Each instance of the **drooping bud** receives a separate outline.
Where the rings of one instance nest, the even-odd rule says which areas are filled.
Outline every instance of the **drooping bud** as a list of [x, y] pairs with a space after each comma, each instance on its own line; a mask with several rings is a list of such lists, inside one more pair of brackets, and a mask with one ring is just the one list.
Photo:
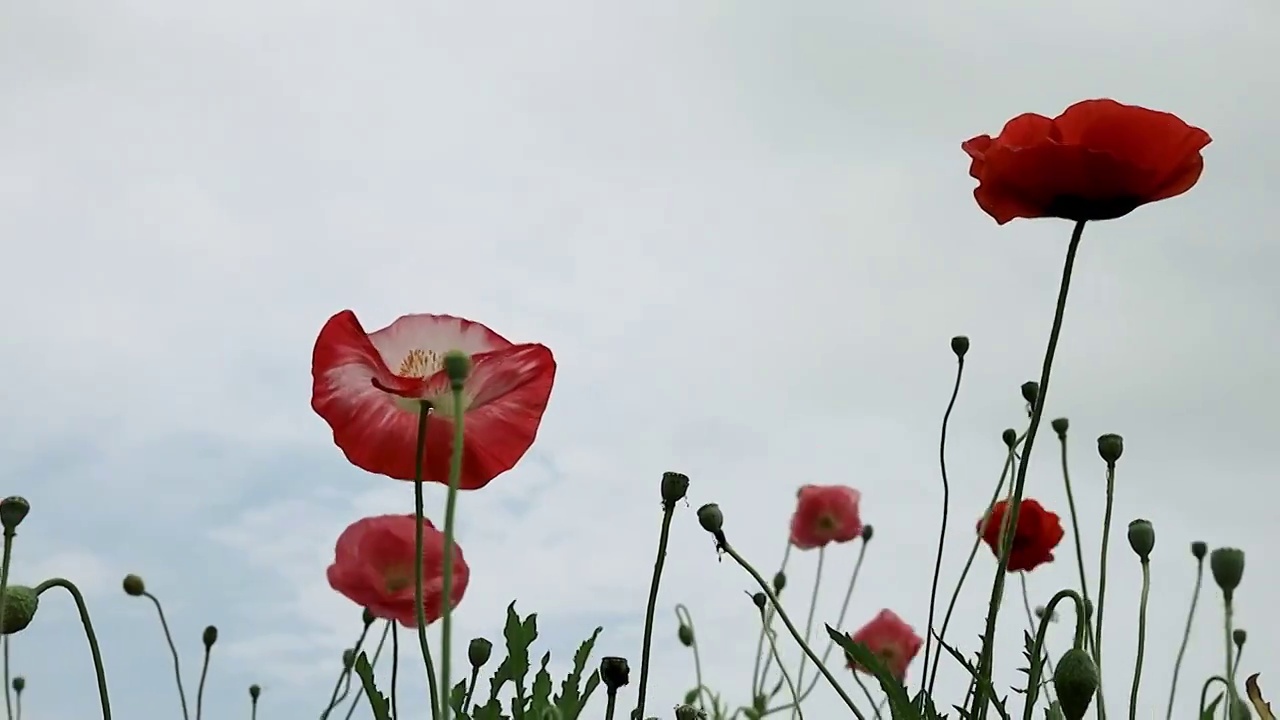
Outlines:
[[15, 693], [21, 694], [25, 690], [26, 682], [24, 676], [17, 676], [12, 679], [12, 688]]
[[204, 629], [202, 636], [202, 641], [207, 652], [216, 643], [218, 636], [218, 631], [216, 626], [210, 625]]
[[786, 587], [787, 581], [787, 577], [785, 573], [779, 570], [774, 576], [772, 584], [775, 594], [779, 593]]
[[1120, 435], [1112, 433], [1100, 435], [1097, 441], [1099, 455], [1109, 466], [1113, 466], [1123, 453], [1123, 439]]
[[661, 495], [663, 500], [664, 508], [671, 508], [679, 501], [685, 498], [690, 482], [688, 476], [675, 472], [664, 472], [661, 484]]
[[967, 336], [959, 335], [952, 338], [950, 342], [951, 349], [958, 359], [963, 359], [967, 353], [970, 347], [970, 341]]
[[1094, 607], [1092, 600], [1089, 598], [1084, 598], [1083, 602], [1085, 613], [1086, 622], [1091, 622], [1093, 617]]
[[[1047, 611], [1045, 606], [1041, 605], [1036, 607], [1034, 610], [1034, 614], [1037, 619], [1043, 619]], [[1050, 622], [1057, 622], [1058, 618], [1057, 611], [1051, 613], [1049, 619]]]
[[699, 694], [699, 689], [695, 688], [690, 690], [685, 693], [684, 700], [685, 705], [692, 704], [696, 702]]
[[1099, 684], [1099, 674], [1096, 666], [1087, 652], [1079, 648], [1072, 648], [1062, 655], [1053, 673], [1054, 684], [1065, 720], [1081, 720], [1085, 715]]
[[249, 686], [248, 692], [252, 702], [255, 703], [257, 702], [261, 694], [261, 688], [258, 684], [253, 684]]
[[687, 647], [693, 647], [695, 639], [693, 628], [688, 625], [681, 623], [678, 627], [678, 638], [681, 644]]
[[0, 500], [0, 523], [6, 531], [12, 531], [23, 521], [30, 511], [30, 504], [25, 498], [18, 496], [11, 496]]
[[1211, 572], [1217, 584], [1223, 592], [1225, 598], [1229, 600], [1233, 597], [1234, 590], [1238, 587], [1241, 581], [1245, 564], [1245, 556], [1242, 550], [1234, 548], [1225, 547], [1215, 549], [1209, 554]]
[[762, 592], [756, 592], [751, 596], [754, 605], [760, 610], [764, 610], [765, 607], [768, 601], [766, 594]]
[[871, 524], [867, 524], [863, 526], [861, 534], [861, 538], [864, 543], [869, 542], [873, 538], [874, 534], [874, 529]]
[[707, 714], [691, 704], [683, 704], [675, 707], [675, 716], [676, 720], [706, 720]]
[[697, 512], [699, 522], [703, 529], [713, 534], [721, 531], [723, 526], [723, 514], [718, 505], [714, 503], [709, 503], [700, 507]]
[[1203, 560], [1207, 553], [1207, 544], [1202, 541], [1195, 541], [1191, 543], [1190, 547], [1192, 555], [1198, 560]]
[[348, 648], [342, 652], [342, 661], [344, 669], [350, 670], [353, 666], [356, 658], [356, 654], [354, 649]]
[[1006, 447], [1011, 449], [1016, 445], [1017, 439], [1017, 433], [1015, 429], [1011, 428], [1006, 428], [1002, 433], [1001, 437]]
[[0, 629], [0, 634], [8, 635], [20, 632], [30, 625], [38, 609], [39, 603], [39, 597], [31, 587], [12, 585], [5, 588], [3, 625]]
[[443, 366], [452, 388], [461, 388], [469, 376], [472, 368], [472, 360], [469, 355], [458, 350], [450, 350], [443, 356]]
[[1052, 420], [1051, 425], [1052, 428], [1057, 435], [1059, 439], [1065, 439], [1069, 426], [1069, 420], [1065, 416]]
[[1247, 630], [1240, 628], [1235, 628], [1232, 633], [1232, 639], [1238, 650], [1247, 642]]
[[372, 624], [376, 619], [376, 618], [372, 611], [366, 606], [362, 611], [362, 620], [363, 624], [366, 628]]
[[600, 668], [600, 676], [601, 680], [609, 691], [613, 692], [629, 683], [629, 666], [626, 658], [610, 656], [602, 658]]
[[482, 667], [490, 660], [493, 646], [491, 641], [482, 637], [478, 637], [471, 640], [468, 646], [468, 659], [471, 665], [474, 669], [478, 669]]
[[122, 581], [122, 586], [124, 591], [127, 595], [136, 597], [142, 595], [146, 592], [144, 580], [136, 574], [127, 574]]
[[1023, 383], [1020, 387], [1020, 391], [1023, 398], [1027, 403], [1033, 406], [1035, 405], [1039, 394], [1039, 383], [1034, 381], [1030, 381]]
[[1127, 534], [1129, 543], [1142, 562], [1148, 562], [1155, 543], [1155, 535], [1153, 525], [1146, 519], [1137, 519], [1129, 522]]

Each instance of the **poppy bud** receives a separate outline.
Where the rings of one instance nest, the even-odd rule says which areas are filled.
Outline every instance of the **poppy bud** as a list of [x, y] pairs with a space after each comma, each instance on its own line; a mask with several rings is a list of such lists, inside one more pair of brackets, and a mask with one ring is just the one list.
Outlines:
[[368, 627], [377, 619], [369, 608], [365, 607], [362, 611], [362, 621], [364, 626]]
[[787, 579], [785, 573], [779, 570], [775, 575], [772, 583], [775, 594], [780, 593], [786, 586]]
[[22, 693], [26, 687], [25, 678], [22, 676], [15, 676], [12, 681], [12, 687], [15, 693]]
[[1013, 448], [1017, 441], [1017, 432], [1012, 428], [1007, 428], [1002, 433], [1002, 440], [1008, 448]]
[[354, 664], [356, 656], [355, 650], [350, 648], [343, 651], [342, 657], [342, 661], [344, 669], [350, 670]]
[[760, 610], [764, 610], [768, 599], [765, 593], [761, 592], [756, 592], [751, 596], [754, 605]]
[[218, 636], [218, 631], [216, 627], [211, 624], [204, 629], [202, 636], [202, 641], [207, 652], [216, 643]]
[[1083, 601], [1086, 621], [1091, 621], [1094, 611], [1094, 606], [1092, 600], [1088, 598], [1084, 598]]
[[678, 638], [682, 645], [686, 647], [692, 647], [695, 641], [693, 629], [688, 625], [681, 623], [678, 627]]
[[1233, 643], [1239, 648], [1244, 645], [1247, 639], [1247, 630], [1240, 628], [1233, 629], [1232, 635]]
[[256, 684], [250, 685], [248, 690], [252, 701], [255, 703], [257, 702], [261, 694], [261, 687]]
[[1225, 598], [1229, 600], [1233, 597], [1234, 590], [1240, 585], [1245, 564], [1245, 557], [1243, 551], [1235, 548], [1216, 548], [1209, 554], [1211, 571], [1215, 581], [1223, 592]]
[[32, 588], [25, 586], [9, 586], [5, 588], [4, 603], [3, 625], [0, 629], [0, 634], [5, 635], [13, 634], [21, 631], [30, 625], [38, 609], [39, 601], [38, 595]]
[[1137, 519], [1129, 523], [1127, 533], [1129, 544], [1142, 562], [1147, 562], [1155, 544], [1155, 534], [1152, 524], [1144, 519]]
[[1054, 700], [1046, 710], [1045, 720], [1064, 720], [1064, 716], [1059, 701]]
[[[1034, 614], [1037, 619], [1043, 619], [1047, 611], [1045, 606], [1041, 605], [1036, 607], [1034, 610]], [[1056, 611], [1050, 615], [1049, 620], [1051, 622], [1056, 622], [1058, 618]]]
[[129, 574], [124, 577], [122, 584], [123, 590], [127, 595], [136, 597], [142, 595], [146, 592], [144, 582], [142, 578], [135, 574]]
[[460, 388], [464, 384], [472, 369], [472, 361], [470, 356], [458, 350], [450, 350], [443, 356], [443, 366], [452, 388]]
[[874, 530], [873, 525], [867, 524], [863, 526], [861, 534], [861, 538], [864, 543], [869, 542], [873, 538], [874, 534]]
[[967, 353], [970, 347], [970, 339], [966, 336], [960, 335], [952, 338], [950, 342], [951, 349], [958, 359], [963, 359]]
[[703, 529], [711, 533], [716, 533], [722, 530], [724, 515], [716, 503], [709, 503], [700, 507], [697, 512], [699, 522]]
[[706, 713], [690, 704], [683, 704], [675, 707], [675, 716], [676, 720], [706, 720]]
[[1069, 426], [1069, 420], [1064, 417], [1053, 419], [1050, 425], [1060, 439], [1064, 439], [1067, 433]]
[[1097, 441], [1099, 454], [1102, 458], [1109, 466], [1113, 466], [1123, 453], [1123, 439], [1120, 435], [1112, 433], [1100, 435]]
[[1087, 652], [1079, 648], [1072, 648], [1062, 655], [1053, 674], [1053, 680], [1065, 720], [1082, 720], [1099, 685], [1099, 677], [1097, 667]]
[[468, 658], [471, 665], [474, 669], [478, 669], [484, 666], [488, 662], [491, 657], [492, 649], [492, 642], [482, 637], [478, 637], [471, 640], [468, 647]]
[[684, 705], [692, 704], [697, 701], [699, 690], [695, 688], [687, 691], [684, 697]]
[[661, 484], [661, 491], [664, 507], [670, 509], [677, 502], [685, 497], [690, 483], [688, 476], [675, 472], [664, 472]]
[[600, 672], [601, 680], [610, 692], [614, 692], [621, 687], [629, 684], [629, 666], [626, 658], [609, 656], [601, 659]]
[[30, 504], [25, 498], [18, 496], [11, 496], [0, 500], [0, 524], [6, 530], [12, 531], [23, 521], [30, 511]]
[[1190, 546], [1192, 555], [1198, 560], [1203, 560], [1207, 553], [1207, 544], [1202, 541], [1193, 541]]
[[1021, 395], [1026, 402], [1033, 406], [1035, 405], [1039, 394], [1039, 383], [1034, 381], [1029, 381], [1024, 383], [1020, 387]]

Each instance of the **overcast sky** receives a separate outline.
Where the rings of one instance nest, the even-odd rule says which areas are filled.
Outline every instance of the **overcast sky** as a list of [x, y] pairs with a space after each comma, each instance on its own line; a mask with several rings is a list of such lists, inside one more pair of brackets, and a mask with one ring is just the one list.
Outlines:
[[[955, 368], [947, 340], [962, 332], [974, 343], [951, 432], [952, 523], [942, 586], [951, 589], [1003, 460], [1000, 430], [1025, 422], [1018, 385], [1038, 374], [1070, 224], [1046, 219], [998, 226], [975, 205], [961, 142], [1027, 110], [1053, 115], [1077, 100], [1103, 96], [1174, 112], [1212, 134], [1201, 183], [1186, 195], [1086, 229], [1046, 414], [1071, 418], [1073, 473], [1095, 593], [1105, 474], [1093, 440], [1105, 431], [1123, 434], [1103, 643], [1112, 714], [1125, 710], [1135, 648], [1139, 567], [1123, 538], [1127, 521], [1146, 516], [1158, 532], [1140, 717], [1162, 716], [1193, 578], [1192, 539], [1250, 551], [1236, 622], [1252, 632], [1242, 668], [1280, 697], [1280, 624], [1266, 621], [1280, 585], [1273, 556], [1280, 315], [1275, 279], [1280, 108], [1274, 62], [1280, 5], [1262, 0], [1017, 2], [689, 1], [489, 3], [309, 0], [39, 0], [0, 7], [0, 299], [5, 313], [0, 375], [0, 478], [34, 507], [16, 543], [12, 582], [32, 584], [61, 572], [82, 585], [100, 634], [117, 718], [171, 720], [179, 715], [166, 648], [149, 605], [119, 592], [120, 577], [137, 571], [166, 603], [194, 696], [202, 627], [220, 626], [204, 714], [211, 720], [248, 717], [247, 685], [263, 684], [262, 720], [318, 716], [358, 626], [359, 610], [328, 588], [324, 573], [340, 530], [363, 515], [411, 510], [411, 487], [349, 466], [309, 407], [311, 346], [326, 317], [349, 307], [373, 330], [408, 312], [455, 313], [483, 322], [512, 340], [553, 347], [560, 372], [538, 441], [518, 468], [461, 499], [459, 539], [473, 572], [456, 631], [498, 639], [506, 603], [536, 612], [558, 669], [596, 625], [606, 626], [596, 649], [639, 662], [643, 614], [661, 516], [657, 482], [666, 469], [691, 476], [690, 507], [678, 510], [659, 605], [649, 712], [663, 717], [693, 683], [692, 657], [675, 640], [674, 604], [687, 602], [696, 620], [707, 684], [746, 703], [756, 636], [747, 575], [717, 556], [693, 517], [698, 503], [719, 502], [730, 539], [768, 575], [780, 560], [797, 485], [845, 482], [863, 491], [863, 518], [877, 528], [847, 623], [850, 630], [889, 607], [923, 632], [941, 496], [936, 437]], [[78, 720], [98, 713], [90, 658], [70, 599], [54, 593], [12, 647], [13, 672], [27, 676], [26, 720]], [[1223, 667], [1220, 597], [1208, 580], [1180, 688], [1181, 718], [1192, 714], [1202, 680]], [[981, 552], [948, 637], [967, 651], [976, 650], [994, 561]], [[1056, 444], [1047, 428], [1035, 450], [1027, 494], [1067, 515]], [[1021, 597], [1012, 581], [999, 632], [998, 686], [1020, 683]], [[1033, 605], [1077, 580], [1069, 533], [1056, 561], [1029, 576]], [[856, 545], [829, 552], [819, 618], [834, 621]], [[425, 685], [412, 641], [403, 648], [400, 701], [407, 717], [426, 717]], [[790, 608], [802, 620], [815, 554], [793, 556]], [[964, 696], [964, 671], [947, 660], [938, 692], [948, 705]], [[818, 691], [810, 715], [839, 715], [834, 693]], [[1050, 638], [1055, 657], [1069, 644], [1071, 611]], [[442, 520], [443, 488], [427, 487], [429, 515]]]

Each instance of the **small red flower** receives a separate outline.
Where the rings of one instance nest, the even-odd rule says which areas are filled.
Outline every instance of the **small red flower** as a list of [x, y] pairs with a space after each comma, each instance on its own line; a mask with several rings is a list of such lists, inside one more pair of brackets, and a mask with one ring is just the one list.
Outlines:
[[[357, 521], [344, 530], [337, 540], [334, 563], [326, 570], [330, 586], [377, 617], [397, 621], [406, 627], [417, 627], [415, 603], [415, 516], [410, 514], [368, 517]], [[442, 613], [444, 537], [429, 521], [423, 519], [424, 548], [422, 564], [424, 573], [424, 611], [427, 624], [437, 621]], [[452, 570], [451, 607], [455, 607], [464, 595], [469, 579], [469, 568], [459, 547], [455, 544]]]
[[[1029, 571], [1044, 563], [1051, 562], [1054, 558], [1052, 551], [1065, 536], [1058, 514], [1045, 510], [1037, 500], [1024, 499], [1021, 503], [1007, 569], [1011, 571]], [[1001, 500], [995, 505], [986, 521], [979, 520], [977, 530], [998, 559], [1000, 550], [1000, 531], [1008, 506], [1008, 501]]]
[[[905, 676], [909, 665], [921, 648], [923, 641], [906, 622], [889, 609], [883, 609], [869, 622], [849, 637], [852, 641], [866, 646], [868, 650], [877, 656], [896, 679], [902, 680]], [[870, 674], [868, 669], [849, 659], [849, 667], [857, 671]]]
[[997, 138], [982, 134], [963, 143], [962, 148], [971, 158], [970, 175], [980, 182], [974, 193], [979, 206], [1001, 225], [1015, 218], [1058, 217], [1076, 221], [1114, 219], [1129, 213], [1141, 205], [1180, 195], [1195, 185], [1204, 169], [1201, 150], [1211, 142], [1210, 135], [1171, 114], [1123, 104], [1107, 98], [1074, 103], [1055, 119], [1027, 112], [1007, 122]]
[[832, 542], [850, 542], [861, 534], [863, 527], [859, 512], [860, 492], [847, 486], [828, 486], [806, 485], [800, 488], [797, 494], [797, 505], [791, 521], [790, 538], [792, 545], [799, 549], [811, 549], [825, 546]]
[[434, 408], [427, 426], [423, 480], [447, 484], [454, 432], [451, 388], [441, 362], [450, 349], [470, 354], [473, 366], [464, 389], [464, 437], [461, 489], [478, 489], [515, 465], [533, 443], [552, 389], [556, 367], [551, 350], [540, 344], [515, 345], [481, 324], [448, 315], [415, 314], [401, 317], [386, 328], [367, 334], [352, 311], [346, 309], [330, 318], [319, 333], [314, 349], [312, 407], [331, 427], [335, 442], [353, 464], [365, 470], [402, 480], [413, 480], [420, 400], [428, 400]]

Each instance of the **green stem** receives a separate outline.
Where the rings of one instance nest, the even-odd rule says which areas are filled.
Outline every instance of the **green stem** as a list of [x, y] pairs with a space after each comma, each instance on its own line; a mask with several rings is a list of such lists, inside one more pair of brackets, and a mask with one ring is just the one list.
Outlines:
[[1097, 711], [1099, 720], [1105, 720], [1106, 714], [1103, 698], [1102, 663], [1103, 618], [1107, 575], [1107, 566], [1114, 497], [1115, 462], [1108, 462], [1107, 467], [1105, 511], [1101, 550], [1098, 600], [1095, 612], [1095, 620], [1093, 653], [1099, 676]]
[[1129, 720], [1136, 720], [1136, 711], [1145, 647], [1145, 642], [1147, 611], [1150, 586], [1150, 573], [1149, 560], [1142, 558], [1141, 565], [1143, 578], [1139, 612], [1138, 637], [1137, 656], [1130, 697]]
[[[344, 662], [342, 670], [334, 687], [327, 707], [320, 717], [320, 720], [326, 720], [335, 707], [342, 703], [348, 693], [352, 680], [352, 668]], [[362, 623], [363, 627], [356, 644], [350, 649], [353, 657], [358, 654], [367, 635], [370, 625]], [[345, 679], [347, 690], [342, 690], [341, 696], [339, 692], [343, 685]]]
[[[1061, 458], [1062, 473], [1068, 502], [1073, 531], [1073, 537], [1081, 586], [1081, 593], [1084, 600], [1088, 602], [1090, 598], [1084, 562], [1080, 529], [1077, 511], [1068, 468], [1067, 437], [1065, 433], [1060, 436]], [[1088, 638], [1092, 642], [1092, 635]]]
[[853, 672], [853, 677], [856, 683], [862, 690], [870, 705], [873, 709], [875, 714], [876, 720], [880, 720], [881, 716], [880, 709], [875, 700], [868, 687], [857, 672]]
[[177, 686], [184, 720], [189, 719], [187, 703], [181, 675], [179, 655], [177, 651], [162, 607], [157, 597], [149, 592], [144, 591], [143, 596], [151, 601], [156, 609], [161, 626], [173, 660], [174, 673]]
[[[1038, 629], [1038, 625], [1031, 607], [1029, 599], [1029, 592], [1026, 577], [1026, 572], [1019, 573], [1022, 595], [1027, 618], [1029, 625], [1032, 629]], [[1045, 657], [1045, 663], [1051, 677], [1054, 675], [1054, 667], [1051, 658], [1052, 653], [1047, 646], [1047, 640], [1043, 650]], [[1052, 623], [1052, 616], [1046, 611], [1045, 615], [1042, 621], [1046, 619]], [[1052, 702], [1052, 694], [1046, 691], [1048, 697]]]
[[11, 713], [6, 717], [13, 717], [12, 712], [11, 690], [10, 669], [10, 649], [9, 645], [10, 641], [9, 635], [3, 636], [3, 662], [4, 666], [3, 679], [5, 687], [5, 693], [6, 709]]
[[[0, 627], [3, 627], [5, 608], [7, 597], [8, 578], [11, 564], [12, 548], [16, 532], [12, 527], [5, 527], [3, 531], [3, 556], [0, 562]], [[5, 689], [6, 710], [9, 717], [13, 717], [13, 708], [10, 700], [8, 680], [6, 676]]]
[[782, 607], [770, 586], [748, 562], [730, 546], [722, 531], [716, 533], [717, 544], [720, 550], [727, 554], [741, 567], [748, 572], [765, 594], [777, 614], [806, 655], [815, 665], [847, 706], [859, 720], [867, 720], [845, 691], [804, 640]]
[[[426, 447], [426, 433], [429, 416], [432, 408], [429, 402], [420, 400], [415, 449], [414, 491], [415, 507], [415, 596], [416, 630], [426, 669], [433, 717], [439, 712], [440, 697], [436, 682], [435, 671], [427, 637], [424, 598], [424, 510], [423, 481]], [[445, 563], [449, 562], [451, 555], [447, 547], [445, 554]], [[450, 605], [446, 596], [442, 606], [446, 608]], [[447, 564], [444, 572], [448, 573], [449, 569]]]
[[607, 691], [607, 702], [605, 714], [605, 720], [613, 720], [615, 713], [617, 697], [617, 691], [613, 688], [609, 688]]
[[[945, 635], [957, 604], [959, 594], [973, 565], [977, 552], [983, 541], [983, 532], [978, 532], [973, 542], [960, 576], [948, 604], [938, 636], [939, 645], [945, 641]], [[1015, 440], [1013, 447], [1008, 448], [1005, 462], [997, 486], [993, 492], [983, 517], [984, 524], [989, 519], [993, 508], [1000, 496], [1016, 456], [1016, 449], [1025, 437], [1025, 433]], [[940, 651], [934, 655], [932, 668], [925, 667], [925, 672], [929, 677], [926, 694], [931, 697], [937, 677], [939, 663], [943, 653]], [[967, 699], [962, 707], [968, 705]]]
[[642, 644], [642, 652], [638, 690], [638, 700], [635, 716], [643, 719], [649, 672], [652, 635], [658, 593], [668, 545], [670, 530], [676, 504], [664, 502], [662, 523], [658, 547], [647, 605], [645, 626]]
[[[383, 650], [385, 642], [393, 627], [394, 621], [386, 621], [379, 641], [375, 649], [375, 653], [370, 660], [370, 665], [371, 669], [375, 667]], [[361, 694], [357, 693], [356, 697], [354, 697], [346, 715], [344, 720], [350, 720], [362, 698]]]
[[[392, 622], [392, 658], [391, 677], [390, 700], [392, 708], [392, 715], [394, 720], [398, 720], [400, 717], [398, 710], [398, 676], [399, 656], [398, 627], [396, 623]], [[434, 683], [434, 673], [429, 670], [428, 676]]]
[[[854, 588], [863, 563], [868, 542], [863, 541], [860, 547], [858, 557], [853, 570], [835, 627], [843, 627]], [[829, 638], [828, 642], [821, 659], [822, 665], [826, 663], [835, 645], [834, 641]], [[803, 689], [801, 696], [802, 701], [808, 697], [815, 688], [819, 678], [815, 676], [808, 687]]]
[[1228, 693], [1230, 690], [1230, 684], [1224, 677], [1215, 675], [1208, 678], [1202, 686], [1200, 698], [1199, 710], [1202, 717], [1208, 709], [1206, 704], [1209, 687], [1215, 682], [1220, 682], [1227, 687]]
[[[1045, 637], [1058, 603], [1068, 598], [1074, 601], [1076, 616], [1075, 634], [1073, 640], [1073, 647], [1080, 650], [1086, 642], [1087, 630], [1084, 601], [1074, 590], [1064, 589], [1055, 594], [1046, 607], [1045, 612], [1040, 621], [1032, 649], [1033, 658], [1037, 658], [1044, 654]], [[1027, 687], [1029, 692], [1032, 688], [1038, 688], [1042, 680], [1040, 664], [1033, 662], [1028, 676]], [[1030, 701], [1024, 705], [1023, 720], [1031, 720], [1034, 706]]]
[[479, 673], [479, 667], [473, 667], [471, 672], [463, 702], [462, 711], [464, 715], [469, 713], [472, 700]]
[[[761, 632], [758, 638], [755, 663], [752, 675], [752, 699], [753, 705], [757, 695], [763, 691], [767, 674], [774, 656], [770, 653], [765, 653], [764, 643], [767, 629], [771, 627], [772, 621], [772, 612], [767, 617], [766, 623], [762, 625]], [[784, 573], [793, 547], [789, 537], [778, 573]], [[763, 673], [761, 669], [761, 657], [766, 656], [764, 662]]]
[[686, 626], [690, 629], [693, 639], [690, 647], [694, 656], [695, 674], [697, 686], [700, 690], [698, 694], [698, 706], [700, 710], [705, 708], [702, 698], [703, 678], [696, 633], [690, 612], [684, 604], [676, 604], [675, 611], [679, 624]]
[[1061, 331], [1073, 267], [1085, 224], [1080, 220], [1073, 230], [1066, 255], [1054, 317], [1042, 366], [1039, 388], [1030, 421], [1007, 515], [1009, 525], [1014, 531], [1005, 534], [988, 606], [983, 645], [978, 666], [979, 676], [984, 682], [978, 682], [971, 717], [985, 719], [989, 700], [988, 691], [993, 670], [995, 640], [998, 616], [1006, 580], [1008, 561], [1016, 530], [1035, 438], [1040, 425], [1048, 393], [1053, 361]]
[[[810, 642], [813, 622], [816, 612], [821, 582], [825, 561], [825, 546], [818, 548], [818, 560], [808, 615], [806, 622], [804, 638], [805, 643]], [[797, 674], [797, 682], [802, 687], [806, 667], [807, 657], [802, 656]], [[792, 716], [798, 711], [798, 707]], [[781, 663], [780, 657], [777, 662]]]
[[1232, 638], [1233, 622], [1233, 601], [1231, 592], [1227, 590], [1224, 594], [1224, 622], [1226, 654], [1228, 717], [1238, 702], [1235, 681], [1233, 657], [1233, 642]]
[[460, 484], [465, 438], [463, 385], [462, 381], [454, 381], [451, 386], [454, 433], [449, 473], [449, 481], [446, 504], [444, 538], [442, 621], [441, 644], [441, 680], [440, 717], [449, 720], [451, 709], [449, 705], [452, 627], [452, 600], [455, 538], [456, 504]]
[[[766, 636], [768, 640], [771, 654], [778, 659], [778, 666], [784, 680], [792, 696], [793, 702], [793, 715], [797, 716], [799, 720], [803, 720], [803, 712], [801, 708], [802, 699], [797, 692], [797, 685], [792, 680], [784, 665], [778, 653], [775, 637], [773, 632], [766, 632]], [[760, 611], [760, 618], [762, 625], [767, 622], [763, 607]]]
[[[939, 461], [943, 492], [942, 514], [930, 594], [924, 659], [922, 667], [928, 669], [931, 651], [937, 594], [944, 553], [945, 541], [949, 517], [949, 504], [950, 494], [949, 481], [946, 466], [946, 443], [949, 421], [958, 396], [964, 369], [964, 358], [961, 354], [958, 358], [954, 387], [943, 417], [939, 445]], [[921, 681], [923, 685], [927, 684], [927, 674]]]
[[211, 646], [206, 646], [203, 659], [202, 668], [198, 685], [196, 705], [196, 719], [200, 720], [202, 716], [202, 708], [204, 691], [211, 655]]
[[88, 642], [94, 665], [103, 720], [111, 720], [111, 710], [104, 668], [96, 635], [83, 597], [79, 589], [71, 582], [62, 578], [54, 578], [45, 581], [36, 586], [35, 591], [37, 597], [49, 589], [55, 587], [60, 587], [66, 590], [71, 596], [77, 608]]

